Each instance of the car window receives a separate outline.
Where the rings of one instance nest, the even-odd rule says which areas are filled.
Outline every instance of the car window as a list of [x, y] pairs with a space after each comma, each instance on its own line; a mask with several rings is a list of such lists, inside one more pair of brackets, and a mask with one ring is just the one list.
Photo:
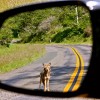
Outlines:
[[[89, 12], [86, 8], [79, 6], [65, 6], [61, 7], [56, 7], [39, 10], [37, 10], [29, 12], [22, 13], [8, 19], [7, 19], [1, 28], [0, 33], [0, 60], [0, 74], [1, 72], [0, 80], [4, 83], [10, 85], [27, 89], [31, 89], [34, 90], [36, 89], [45, 90], [44, 88], [42, 82], [44, 82], [44, 78], [46, 77], [49, 81], [50, 86], [48, 90], [53, 91], [68, 92], [75, 91], [79, 88], [87, 73], [91, 55], [92, 49], [92, 31]], [[45, 76], [45, 69], [46, 71], [47, 75]], [[39, 83], [40, 85], [42, 84], [39, 88]]]

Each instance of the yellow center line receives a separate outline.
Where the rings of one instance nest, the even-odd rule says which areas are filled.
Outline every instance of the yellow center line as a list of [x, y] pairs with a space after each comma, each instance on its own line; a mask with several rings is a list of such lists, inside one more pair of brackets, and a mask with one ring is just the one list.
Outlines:
[[75, 77], [77, 74], [79, 67], [80, 63], [79, 65], [79, 60], [78, 56], [74, 50], [75, 49], [71, 48], [76, 57], [76, 67], [73, 73], [72, 74], [70, 79], [64, 89], [63, 92], [68, 92], [75, 78]]
[[74, 86], [72, 90], [72, 91], [76, 91], [79, 87], [82, 79], [82, 77], [84, 73], [84, 63], [83, 58], [75, 48], [74, 48], [80, 57], [81, 65], [81, 70], [78, 77], [77, 81]]

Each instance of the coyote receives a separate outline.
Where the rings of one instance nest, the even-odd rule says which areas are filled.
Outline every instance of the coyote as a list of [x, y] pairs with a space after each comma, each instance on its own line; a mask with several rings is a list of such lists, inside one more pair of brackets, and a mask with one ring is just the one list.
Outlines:
[[40, 74], [40, 82], [39, 89], [41, 87], [41, 83], [43, 83], [44, 87], [44, 91], [50, 91], [50, 90], [49, 87], [50, 89], [49, 82], [50, 78], [50, 74], [51, 70], [50, 72], [51, 67], [51, 63], [47, 64], [44, 64], [43, 62], [43, 70]]

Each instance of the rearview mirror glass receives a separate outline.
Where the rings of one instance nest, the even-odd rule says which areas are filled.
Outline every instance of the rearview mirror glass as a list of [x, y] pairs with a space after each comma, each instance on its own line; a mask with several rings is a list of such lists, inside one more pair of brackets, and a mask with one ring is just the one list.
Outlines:
[[45, 91], [57, 91], [64, 92], [73, 91], [77, 90], [80, 86], [88, 70], [89, 63], [91, 55], [92, 39], [92, 31], [91, 27], [90, 16], [88, 10], [82, 7], [76, 6], [64, 6], [62, 7], [56, 7], [39, 10], [32, 11], [19, 14], [6, 20], [2, 27], [0, 31], [0, 78], [1, 82], [12, 86], [30, 89], [35, 90], [35, 89], [39, 89]]

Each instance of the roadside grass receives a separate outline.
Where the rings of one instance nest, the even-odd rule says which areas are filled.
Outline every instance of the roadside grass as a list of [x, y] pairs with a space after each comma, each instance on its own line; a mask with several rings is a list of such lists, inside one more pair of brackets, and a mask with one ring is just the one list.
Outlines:
[[40, 57], [45, 53], [45, 49], [44, 45], [40, 44], [13, 44], [9, 46], [11, 47], [10, 48], [4, 47], [0, 47], [0, 73], [3, 73], [8, 72], [13, 70], [24, 66], [33, 61], [34, 61]]
[[0, 12], [14, 7], [25, 4], [33, 2], [35, 0], [0, 0]]
[[[58, 42], [53, 41], [55, 42], [50, 41], [52, 42], [48, 42], [48, 44], [68, 44], [66, 45], [71, 44], [74, 45], [72, 44], [77, 44], [81, 45], [82, 44], [87, 44], [85, 45], [90, 44], [91, 46], [93, 41], [92, 40], [92, 36], [83, 38], [81, 35], [75, 35], [75, 36], [64, 38], [62, 41]], [[44, 44], [47, 44], [45, 41]]]
[[70, 44], [92, 44], [92, 35], [91, 37], [83, 38], [80, 34], [80, 36], [75, 35], [77, 36], [74, 36], [70, 38], [64, 39], [63, 43]]

